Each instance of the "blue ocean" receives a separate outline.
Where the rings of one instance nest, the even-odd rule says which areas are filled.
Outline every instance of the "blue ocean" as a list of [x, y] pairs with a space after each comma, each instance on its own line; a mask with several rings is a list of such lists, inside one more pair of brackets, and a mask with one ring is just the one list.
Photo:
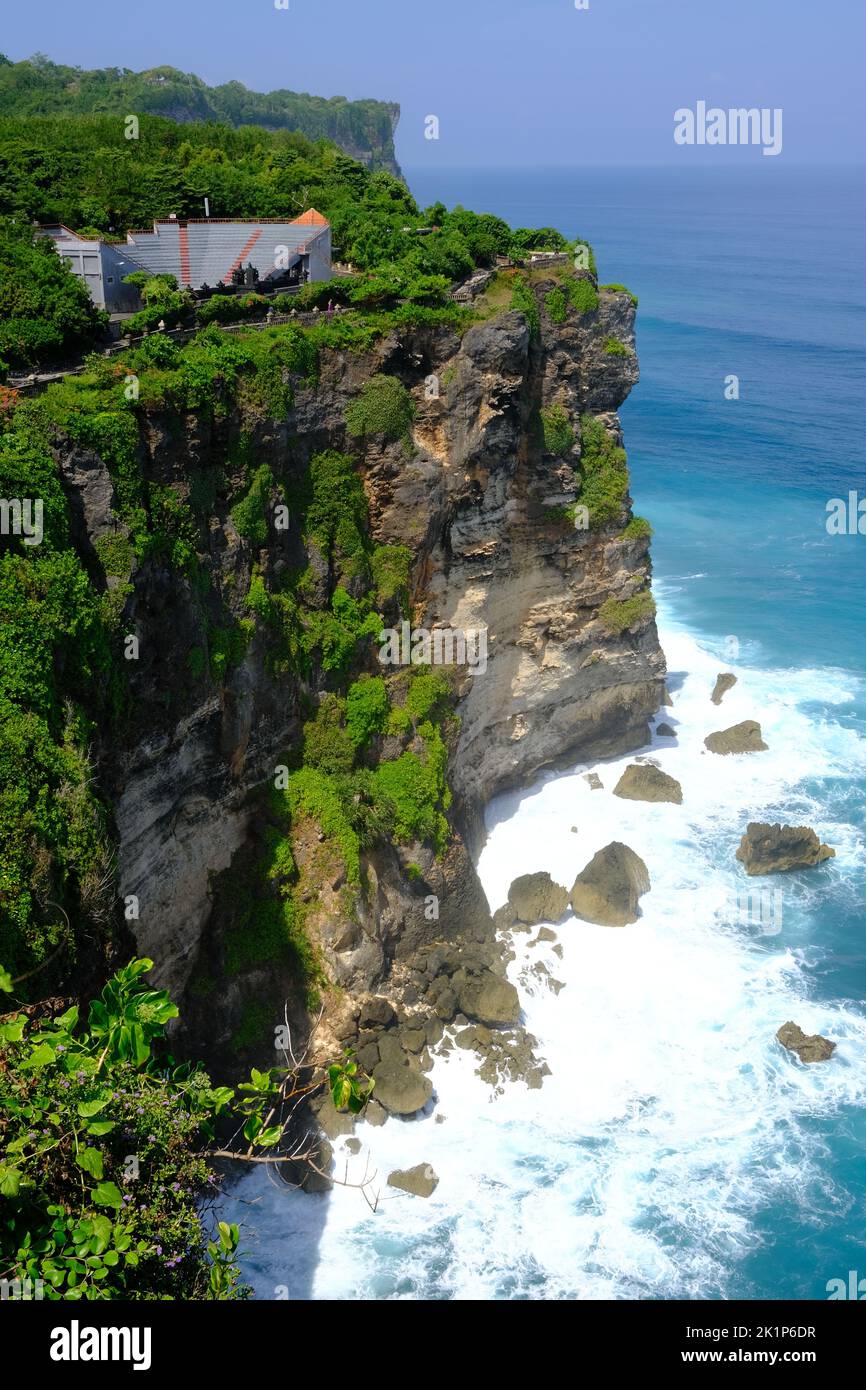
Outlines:
[[[827, 503], [866, 490], [866, 352], [866, 186], [859, 171], [790, 169], [765, 159], [744, 167], [645, 170], [408, 170], [407, 179], [422, 206], [439, 199], [499, 214], [515, 225], [551, 225], [594, 244], [601, 281], [623, 282], [638, 295], [639, 384], [622, 410], [635, 510], [653, 523], [654, 583], [678, 740], [653, 739], [652, 754], [683, 785], [683, 805], [642, 810], [609, 794], [628, 758], [577, 768], [491, 804], [479, 871], [494, 910], [517, 874], [545, 868], [565, 884], [600, 845], [622, 838], [646, 860], [654, 883], [639, 924], [624, 932], [567, 923], [559, 929], [563, 954], [522, 945], [510, 972], [552, 1073], [538, 1093], [517, 1085], [493, 1101], [474, 1078], [472, 1054], [454, 1053], [434, 1071], [439, 1115], [360, 1131], [366, 1151], [345, 1161], [379, 1171], [382, 1196], [374, 1214], [352, 1188], [321, 1198], [285, 1194], [258, 1172], [235, 1189], [227, 1209], [245, 1228], [245, 1273], [259, 1297], [559, 1299], [706, 1298], [825, 1299], [828, 1281], [866, 1272], [866, 537], [827, 534]], [[810, 824], [837, 852], [826, 867], [769, 881], [745, 880], [733, 854], [748, 820]], [[746, 759], [716, 759], [702, 750], [705, 733], [750, 718], [760, 720], [769, 752]], [[805, 1067], [775, 1042], [776, 1029], [789, 1019], [838, 1043], [832, 1061]], [[385, 1173], [429, 1161], [441, 1182], [427, 1203], [386, 1189]], [[708, 700], [717, 671], [739, 677], [720, 710]], [[532, 968], [541, 958], [564, 987], [554, 994]], [[581, 773], [597, 771], [606, 790], [592, 793]]]

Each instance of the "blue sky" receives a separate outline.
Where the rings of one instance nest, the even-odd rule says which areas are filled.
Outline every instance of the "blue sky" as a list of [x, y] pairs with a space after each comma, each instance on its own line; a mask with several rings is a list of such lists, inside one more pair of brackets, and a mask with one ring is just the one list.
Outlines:
[[[866, 0], [591, 0], [587, 11], [578, 11], [573, 0], [290, 0], [288, 10], [276, 10], [273, 0], [149, 0], [141, 6], [98, 0], [79, 6], [64, 0], [45, 0], [7, 8], [0, 46], [14, 60], [41, 50], [57, 61], [88, 67], [118, 65], [139, 69], [168, 63], [215, 83], [235, 78], [258, 90], [283, 87], [325, 95], [371, 96], [400, 101], [403, 113], [396, 144], [404, 166], [664, 164], [694, 160], [761, 160], [759, 149], [687, 149], [673, 146], [673, 111], [702, 99], [715, 106], [781, 107], [784, 112], [784, 149], [779, 164], [866, 163], [866, 106], [862, 68], [866, 42]], [[440, 118], [439, 141], [424, 139], [424, 119], [431, 114]]]

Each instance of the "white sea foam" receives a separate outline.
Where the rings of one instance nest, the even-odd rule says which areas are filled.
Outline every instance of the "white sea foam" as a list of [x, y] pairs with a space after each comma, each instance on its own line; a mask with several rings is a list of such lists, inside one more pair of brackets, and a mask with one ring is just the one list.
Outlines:
[[[542, 868], [567, 886], [595, 851], [616, 838], [645, 859], [653, 881], [638, 924], [617, 931], [568, 919], [556, 929], [564, 956], [519, 934], [510, 976], [520, 989], [525, 1019], [553, 1073], [536, 1092], [517, 1082], [496, 1100], [475, 1076], [473, 1055], [458, 1051], [434, 1066], [435, 1107], [421, 1120], [358, 1128], [366, 1153], [349, 1161], [349, 1177], [359, 1178], [369, 1157], [379, 1172], [380, 1205], [371, 1214], [356, 1190], [336, 1188], [330, 1196], [285, 1195], [259, 1170], [237, 1186], [226, 1206], [232, 1218], [246, 1221], [246, 1272], [258, 1295], [331, 1298], [553, 1298], [731, 1296], [738, 1259], [758, 1241], [754, 1216], [773, 1200], [807, 1210], [820, 1198], [820, 1152], [809, 1121], [846, 1105], [866, 1105], [866, 1020], [858, 1006], [813, 1001], [804, 964], [813, 948], [811, 907], [863, 873], [866, 857], [861, 831], [843, 820], [827, 821], [822, 785], [865, 778], [866, 748], [854, 730], [807, 712], [817, 704], [844, 707], [854, 694], [848, 675], [825, 671], [768, 672], [728, 665], [740, 678], [718, 709], [709, 700], [720, 659], [671, 622], [663, 633], [675, 703], [658, 716], [678, 733], [643, 750], [683, 784], [683, 806], [645, 804], [612, 797], [612, 788], [634, 755], [547, 779], [528, 793], [499, 798], [488, 810], [489, 835], [478, 869], [492, 908], [504, 902], [512, 878]], [[733, 853], [748, 820], [782, 818], [810, 824], [838, 850], [831, 865], [783, 881], [781, 929], [743, 922], [731, 907], [746, 882]], [[776, 1029], [788, 1018], [839, 1043], [831, 1064], [802, 1067], [775, 1043]], [[747, 718], [759, 718], [769, 752], [728, 759], [705, 752], [704, 735]], [[441, 1181], [428, 1201], [401, 1195], [384, 1184], [389, 1170], [430, 1162]], [[528, 967], [540, 959], [565, 987], [556, 995]], [[598, 771], [605, 790], [591, 790], [582, 773]]]

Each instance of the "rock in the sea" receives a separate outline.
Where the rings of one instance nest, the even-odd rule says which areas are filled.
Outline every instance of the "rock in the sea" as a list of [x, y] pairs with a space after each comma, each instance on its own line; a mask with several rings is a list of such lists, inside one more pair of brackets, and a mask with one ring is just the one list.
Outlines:
[[508, 981], [487, 970], [467, 979], [460, 989], [459, 1004], [461, 1011], [470, 1019], [487, 1025], [501, 1025], [517, 1023], [521, 1009], [516, 988]]
[[665, 722], [661, 722], [656, 727], [656, 733], [659, 737], [672, 738], [676, 738], [676, 733], [672, 726]]
[[438, 1186], [439, 1179], [430, 1164], [421, 1163], [408, 1170], [396, 1170], [390, 1173], [387, 1180], [389, 1186], [423, 1198], [429, 1198]]
[[598, 852], [582, 872], [578, 875], [571, 892], [571, 907], [578, 917], [597, 924], [611, 926], [624, 926], [639, 919], [639, 898], [650, 889], [650, 879], [646, 866], [640, 857], [625, 844], [613, 842]]
[[813, 829], [806, 827], [797, 827], [750, 822], [735, 856], [743, 864], [748, 875], [755, 876], [794, 870], [818, 865], [835, 856], [835, 850], [820, 841]]
[[791, 1021], [787, 1021], [778, 1031], [776, 1035], [779, 1042], [788, 1050], [796, 1053], [805, 1064], [829, 1060], [836, 1049], [836, 1044], [820, 1035], [806, 1035], [800, 1027]]
[[432, 1083], [418, 1068], [407, 1060], [401, 1062], [390, 1060], [381, 1062], [373, 1072], [376, 1100], [388, 1112], [399, 1115], [412, 1115], [424, 1107], [432, 1094]]
[[757, 721], [747, 720], [725, 730], [711, 733], [704, 740], [706, 748], [712, 753], [722, 755], [740, 754], [767, 751], [768, 745], [763, 741], [761, 727]]
[[568, 889], [554, 882], [548, 872], [538, 872], [523, 875], [512, 882], [508, 894], [508, 901], [514, 912], [514, 919], [532, 926], [547, 922], [559, 922], [565, 914], [568, 906]]
[[584, 774], [584, 779], [589, 785], [592, 790], [603, 789], [603, 784], [598, 774], [593, 772], [594, 773]]
[[678, 781], [651, 764], [631, 764], [625, 771], [614, 789], [613, 794], [621, 798], [650, 802], [667, 802], [682, 804], [682, 788]]
[[737, 677], [732, 673], [720, 673], [717, 678], [711, 697], [712, 703], [720, 705], [724, 694], [737, 683]]

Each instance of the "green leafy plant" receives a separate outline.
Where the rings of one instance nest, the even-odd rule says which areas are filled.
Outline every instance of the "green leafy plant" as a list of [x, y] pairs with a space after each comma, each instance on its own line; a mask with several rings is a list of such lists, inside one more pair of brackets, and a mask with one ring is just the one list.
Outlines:
[[605, 626], [611, 633], [620, 634], [655, 615], [655, 605], [651, 592], [647, 589], [636, 594], [627, 600], [619, 601], [611, 597], [604, 601], [599, 611], [599, 617]]
[[556, 404], [540, 412], [542, 422], [544, 445], [546, 452], [556, 457], [561, 457], [570, 451], [575, 443], [575, 435], [567, 412], [563, 406]]
[[398, 378], [379, 373], [364, 384], [358, 397], [351, 404], [346, 413], [347, 432], [352, 436], [381, 435], [388, 440], [397, 440], [407, 434], [415, 417], [415, 406], [406, 388]]

